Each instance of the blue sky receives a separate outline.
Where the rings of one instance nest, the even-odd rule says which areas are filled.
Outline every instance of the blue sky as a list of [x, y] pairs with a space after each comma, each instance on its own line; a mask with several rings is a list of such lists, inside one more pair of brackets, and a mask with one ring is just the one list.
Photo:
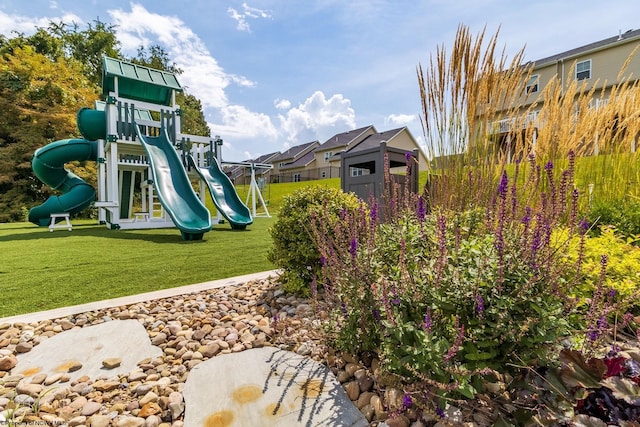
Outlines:
[[223, 137], [223, 160], [239, 161], [315, 140], [322, 142], [337, 133], [372, 124], [380, 131], [407, 126], [415, 138], [422, 144], [421, 115], [416, 69], [419, 64], [426, 65], [438, 46], [450, 47], [459, 24], [467, 25], [474, 35], [485, 29], [490, 36], [499, 30], [498, 44], [510, 56], [525, 47], [525, 60], [535, 60], [640, 27], [638, 0], [603, 1], [425, 0], [193, 0], [189, 1], [111, 0], [58, 1], [44, 0], [4, 0], [0, 6], [0, 33], [11, 36], [12, 30], [30, 34], [36, 26], [45, 26], [51, 21], [77, 22], [81, 27], [96, 19], [117, 25], [117, 35], [124, 53], [133, 56], [140, 45], [160, 44], [184, 72], [178, 79], [189, 92], [201, 99], [212, 133]]

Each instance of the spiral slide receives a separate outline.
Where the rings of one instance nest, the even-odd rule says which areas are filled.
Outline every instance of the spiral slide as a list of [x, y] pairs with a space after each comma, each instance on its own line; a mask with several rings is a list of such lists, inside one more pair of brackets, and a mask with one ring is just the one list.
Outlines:
[[194, 191], [180, 158], [169, 139], [165, 129], [163, 129], [158, 137], [152, 137], [141, 135], [140, 128], [136, 127], [138, 139], [146, 151], [150, 166], [151, 174], [155, 189], [162, 205], [169, 214], [177, 228], [181, 231], [183, 240], [202, 240], [203, 234], [212, 228], [210, 213]]
[[188, 158], [190, 167], [194, 169], [207, 184], [213, 201], [216, 207], [219, 211], [229, 222], [233, 229], [242, 230], [253, 222], [249, 209], [240, 199], [230, 179], [221, 169], [217, 160], [214, 158], [212, 164], [207, 168], [199, 168], [196, 164], [191, 154]]
[[68, 213], [73, 214], [81, 211], [89, 206], [94, 201], [96, 193], [93, 187], [71, 172], [63, 168], [66, 162], [74, 161], [97, 160], [97, 142], [84, 139], [66, 139], [51, 143], [37, 150], [32, 160], [32, 168], [35, 174], [41, 181], [55, 190], [63, 194], [59, 196], [50, 196], [43, 204], [30, 209], [28, 217], [29, 221], [41, 226], [49, 225], [51, 213]]

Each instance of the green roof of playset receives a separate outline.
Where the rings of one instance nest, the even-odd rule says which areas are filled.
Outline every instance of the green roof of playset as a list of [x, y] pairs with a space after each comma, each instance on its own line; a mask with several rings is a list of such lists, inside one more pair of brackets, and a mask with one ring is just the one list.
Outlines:
[[182, 88], [174, 74], [169, 72], [153, 69], [139, 65], [104, 56], [103, 65], [103, 76], [102, 86], [104, 95], [108, 96], [110, 92], [116, 92], [116, 78], [118, 95], [129, 99], [152, 103], [161, 105], [170, 106], [172, 101], [172, 91], [182, 91]]

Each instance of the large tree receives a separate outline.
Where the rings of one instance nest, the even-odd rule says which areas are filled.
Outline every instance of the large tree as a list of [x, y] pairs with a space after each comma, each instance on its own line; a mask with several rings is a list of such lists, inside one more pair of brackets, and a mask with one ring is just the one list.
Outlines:
[[[92, 105], [98, 97], [96, 86], [90, 83], [77, 63], [59, 57], [55, 62], [38, 52], [30, 45], [12, 47], [11, 52], [0, 56], [0, 150], [0, 222], [23, 220], [23, 210], [45, 200], [52, 192], [33, 175], [31, 168], [31, 160], [35, 150], [54, 140], [76, 137], [79, 133], [76, 126], [76, 113], [79, 108]], [[69, 166], [80, 176], [95, 181], [95, 166], [89, 162], [85, 165], [75, 164]]]

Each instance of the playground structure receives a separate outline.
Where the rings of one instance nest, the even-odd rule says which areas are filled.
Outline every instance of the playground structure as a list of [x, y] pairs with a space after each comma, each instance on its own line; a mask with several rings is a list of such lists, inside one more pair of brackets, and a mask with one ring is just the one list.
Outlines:
[[[112, 229], [129, 229], [178, 227], [184, 240], [201, 240], [204, 233], [210, 230], [214, 222], [228, 221], [233, 229], [245, 229], [257, 215], [256, 209], [257, 197], [264, 208], [264, 217], [269, 215], [255, 179], [255, 169], [271, 168], [270, 164], [232, 163], [252, 168], [252, 179], [246, 204], [252, 196], [252, 212], [242, 202], [230, 180], [222, 169], [221, 149], [222, 141], [218, 136], [214, 138], [181, 134], [181, 109], [175, 102], [175, 93], [182, 90], [174, 74], [110, 58], [104, 56], [103, 69], [103, 94], [106, 100], [97, 102], [94, 109], [82, 108], [77, 115], [77, 126], [84, 139], [71, 139], [52, 142], [36, 151], [32, 163], [34, 173], [41, 181], [63, 194], [51, 197], [44, 203], [29, 210], [29, 221], [41, 226], [49, 226], [63, 214], [75, 214], [94, 203], [98, 210], [98, 221]], [[95, 188], [64, 168], [64, 164], [73, 160], [83, 161], [92, 160], [98, 162], [97, 185], [97, 201]], [[207, 188], [218, 212], [214, 221], [205, 205]], [[191, 182], [197, 182], [197, 193]]]

